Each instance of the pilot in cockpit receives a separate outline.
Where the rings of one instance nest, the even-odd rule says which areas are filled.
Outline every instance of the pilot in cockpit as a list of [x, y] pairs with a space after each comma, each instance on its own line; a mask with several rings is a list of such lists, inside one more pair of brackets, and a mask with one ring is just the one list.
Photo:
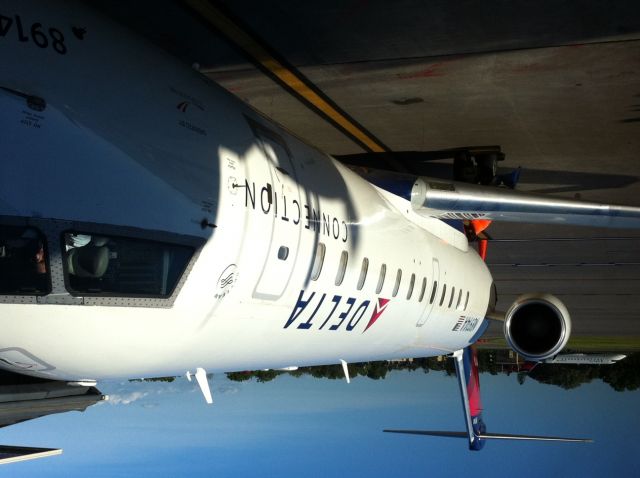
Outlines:
[[45, 241], [41, 234], [33, 228], [21, 226], [2, 226], [0, 230], [0, 292], [6, 294], [45, 293], [49, 287], [47, 277], [47, 255]]
[[97, 279], [102, 277], [105, 273], [109, 265], [110, 253], [107, 246], [108, 238], [102, 236], [83, 234], [65, 234], [65, 247], [67, 252], [66, 261], [69, 274], [79, 277]]

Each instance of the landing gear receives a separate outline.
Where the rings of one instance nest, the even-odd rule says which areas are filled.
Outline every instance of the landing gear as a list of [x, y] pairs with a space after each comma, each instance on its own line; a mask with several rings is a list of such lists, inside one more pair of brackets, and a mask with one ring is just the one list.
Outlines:
[[379, 153], [362, 153], [347, 155], [333, 156], [354, 169], [360, 167], [390, 171], [400, 171], [414, 175], [451, 180], [451, 171], [449, 164], [439, 161], [453, 159], [453, 180], [465, 183], [498, 186], [504, 186], [513, 190], [519, 179], [520, 169], [498, 174], [498, 162], [503, 161], [505, 157], [500, 145], [490, 145], [486, 146], [467, 146], [435, 151], [399, 151]]
[[478, 172], [478, 168], [471, 156], [467, 151], [463, 151], [456, 154], [453, 165], [454, 180], [469, 183], [476, 183]]
[[480, 184], [487, 185], [492, 184], [497, 173], [497, 154], [493, 153], [483, 155], [476, 157], [476, 162], [478, 166], [478, 177]]
[[461, 149], [455, 153], [453, 169], [454, 175], [454, 180], [474, 184], [490, 185], [495, 183], [498, 167], [498, 161], [504, 160], [505, 156], [498, 147], [478, 148]]

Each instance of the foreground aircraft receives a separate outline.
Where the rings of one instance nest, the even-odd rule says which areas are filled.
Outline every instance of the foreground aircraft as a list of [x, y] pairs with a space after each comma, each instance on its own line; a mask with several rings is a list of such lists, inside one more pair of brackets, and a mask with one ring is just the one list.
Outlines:
[[[54, 414], [76, 411], [82, 412], [91, 406], [108, 398], [94, 387], [75, 386], [65, 382], [50, 381], [19, 374], [15, 374], [2, 370], [0, 374], [0, 428], [7, 427], [30, 420]], [[5, 464], [34, 459], [61, 454], [63, 450], [54, 448], [41, 448], [0, 445], [0, 464]]]
[[[514, 191], [414, 177], [392, 178], [377, 186], [281, 128], [191, 68], [79, 3], [4, 1], [0, 4], [0, 143], [3, 165], [0, 187], [0, 367], [22, 374], [86, 384], [105, 379], [193, 374], [206, 392], [206, 373], [453, 354], [465, 396], [463, 361], [491, 320], [503, 320], [506, 340], [518, 354], [536, 362], [556, 356], [570, 337], [570, 316], [561, 301], [548, 294], [524, 294], [504, 313], [495, 310], [496, 295], [490, 271], [462, 234], [446, 224], [445, 219], [485, 219], [624, 227], [640, 227], [640, 209], [521, 194]], [[465, 413], [471, 449], [487, 434], [476, 426], [465, 397]]]

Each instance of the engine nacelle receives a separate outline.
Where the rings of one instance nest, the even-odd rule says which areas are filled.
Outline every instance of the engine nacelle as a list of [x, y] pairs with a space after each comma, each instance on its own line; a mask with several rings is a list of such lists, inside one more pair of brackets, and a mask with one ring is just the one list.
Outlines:
[[505, 314], [504, 327], [504, 332], [507, 343], [517, 353], [529, 361], [541, 361], [553, 357], [563, 349], [569, 340], [571, 329], [570, 317], [567, 309], [561, 301], [551, 294], [539, 293], [532, 293], [519, 296], [514, 303]]

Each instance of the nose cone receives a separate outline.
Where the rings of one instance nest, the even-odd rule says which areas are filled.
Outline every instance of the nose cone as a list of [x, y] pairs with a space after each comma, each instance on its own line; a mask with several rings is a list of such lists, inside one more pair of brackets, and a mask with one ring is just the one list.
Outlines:
[[[112, 125], [98, 121], [99, 113], [89, 118], [59, 106], [52, 92], [43, 111], [35, 111], [18, 95], [0, 91], [0, 128], [10, 141], [6, 142], [2, 158], [7, 163], [0, 178], [0, 215], [51, 218], [119, 225], [189, 234], [199, 234], [202, 229], [197, 222], [202, 219], [201, 198], [211, 196], [210, 188], [204, 196], [191, 178], [205, 176], [214, 184], [217, 173], [217, 162], [209, 160], [206, 169], [195, 159], [189, 163], [172, 151], [164, 155], [142, 142], [137, 143], [117, 132]], [[33, 125], [28, 127], [15, 120], [29, 114]], [[167, 151], [171, 145], [163, 145]]]

